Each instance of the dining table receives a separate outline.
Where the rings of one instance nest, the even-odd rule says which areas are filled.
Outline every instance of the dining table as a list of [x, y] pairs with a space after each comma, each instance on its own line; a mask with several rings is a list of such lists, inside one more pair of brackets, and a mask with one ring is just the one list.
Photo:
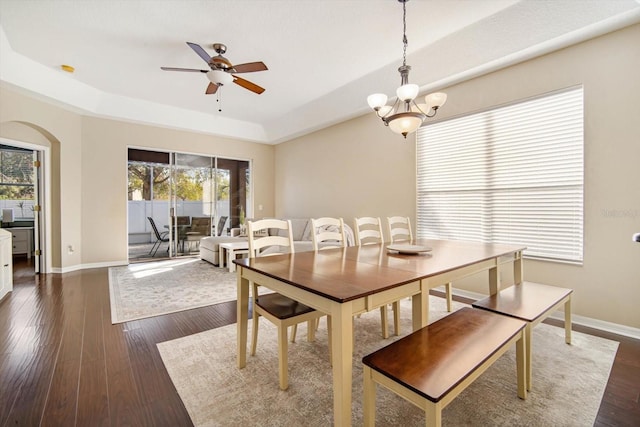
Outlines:
[[249, 283], [253, 282], [307, 305], [331, 317], [333, 402], [334, 426], [350, 426], [352, 416], [353, 316], [364, 311], [370, 311], [403, 298], [411, 298], [413, 331], [419, 330], [428, 324], [429, 310], [429, 290], [462, 278], [487, 271], [488, 294], [496, 294], [501, 288], [501, 269], [513, 268], [513, 281], [518, 284], [523, 278], [522, 252], [525, 246], [464, 241], [420, 239], [409, 243], [408, 247], [421, 249], [404, 252], [388, 249], [389, 244], [375, 244], [317, 251], [301, 252], [283, 255], [233, 260], [237, 267], [237, 367], [241, 369], [246, 366], [249, 304]]

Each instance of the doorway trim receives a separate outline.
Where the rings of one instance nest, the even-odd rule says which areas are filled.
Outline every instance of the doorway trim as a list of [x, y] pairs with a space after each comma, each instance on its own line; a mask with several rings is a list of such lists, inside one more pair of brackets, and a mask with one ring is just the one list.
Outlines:
[[0, 137], [0, 143], [39, 152], [42, 160], [39, 185], [39, 190], [42, 195], [40, 202], [41, 209], [40, 216], [39, 236], [34, 235], [34, 239], [39, 239], [40, 247], [43, 253], [40, 257], [40, 273], [51, 273], [52, 258], [51, 219], [51, 213], [49, 207], [51, 204], [51, 148], [49, 147], [3, 137]]

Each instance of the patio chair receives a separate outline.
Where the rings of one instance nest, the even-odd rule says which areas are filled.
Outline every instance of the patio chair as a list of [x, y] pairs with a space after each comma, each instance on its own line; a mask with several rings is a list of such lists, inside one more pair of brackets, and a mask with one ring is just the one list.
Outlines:
[[[151, 225], [155, 235], [156, 239], [149, 253], [153, 257], [156, 253], [160, 246], [162, 242], [169, 242], [169, 231], [167, 231], [160, 233], [152, 217], [147, 217]], [[167, 246], [167, 252], [169, 249]]]
[[221, 236], [223, 231], [224, 231], [224, 226], [226, 222], [228, 217], [226, 216], [221, 216], [219, 219], [217, 227], [217, 235], [220, 236]]
[[196, 250], [199, 250], [200, 239], [207, 236], [211, 235], [211, 217], [193, 217], [191, 220], [191, 225], [185, 236], [185, 241], [188, 246], [188, 251], [191, 252], [191, 243], [196, 242]]

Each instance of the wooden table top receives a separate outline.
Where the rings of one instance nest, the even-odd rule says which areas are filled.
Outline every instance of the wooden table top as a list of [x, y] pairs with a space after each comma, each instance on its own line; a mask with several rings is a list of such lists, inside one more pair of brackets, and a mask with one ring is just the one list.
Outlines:
[[332, 249], [315, 252], [301, 252], [284, 255], [234, 260], [237, 265], [260, 273], [338, 302], [344, 302], [360, 298], [401, 285], [502, 256], [507, 256], [523, 250], [524, 246], [492, 244], [473, 242], [437, 240], [418, 240], [413, 243], [433, 248], [431, 252], [417, 255], [407, 255], [387, 252], [386, 244], [355, 246], [340, 249]]

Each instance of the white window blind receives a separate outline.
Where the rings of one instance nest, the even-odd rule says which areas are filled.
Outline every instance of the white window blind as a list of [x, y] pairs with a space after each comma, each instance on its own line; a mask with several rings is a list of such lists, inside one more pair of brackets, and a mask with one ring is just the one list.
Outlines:
[[579, 87], [506, 106], [424, 126], [417, 133], [417, 229], [419, 238], [455, 239], [499, 243], [511, 243], [527, 245], [525, 256], [582, 263], [583, 255], [583, 89]]

